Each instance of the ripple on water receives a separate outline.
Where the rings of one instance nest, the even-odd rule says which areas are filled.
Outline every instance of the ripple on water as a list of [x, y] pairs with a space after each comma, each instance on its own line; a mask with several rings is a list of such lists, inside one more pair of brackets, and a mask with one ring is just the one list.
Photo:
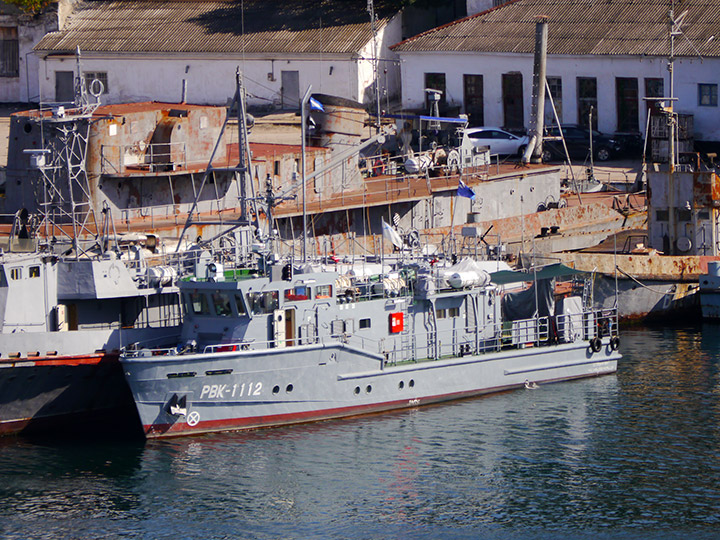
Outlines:
[[720, 490], [718, 354], [720, 333], [712, 326], [700, 328], [634, 328], [624, 332], [621, 349], [624, 356], [616, 375], [540, 387], [407, 412], [248, 433], [231, 433], [137, 444], [119, 441], [89, 443], [57, 442], [37, 444], [15, 439], [0, 442], [0, 530], [3, 538], [328, 538], [558, 538], [711, 538], [719, 524]]

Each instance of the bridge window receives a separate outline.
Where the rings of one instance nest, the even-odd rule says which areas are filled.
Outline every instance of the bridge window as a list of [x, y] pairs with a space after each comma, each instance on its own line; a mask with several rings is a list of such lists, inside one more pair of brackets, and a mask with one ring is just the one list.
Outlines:
[[232, 315], [231, 302], [229, 296], [226, 294], [218, 292], [212, 294], [213, 303], [216, 315], [225, 317]]
[[20, 267], [10, 268], [10, 275], [11, 279], [15, 280], [19, 280], [22, 279], [22, 268]]
[[235, 298], [237, 311], [238, 315], [241, 316], [246, 315], [246, 312], [245, 305], [243, 301], [242, 296], [241, 294], [235, 294]]
[[285, 301], [299, 301], [308, 300], [311, 296], [311, 289], [309, 286], [301, 285], [302, 286], [297, 286], [292, 289], [285, 290], [285, 296], [284, 294]]
[[316, 291], [315, 298], [318, 299], [330, 298], [332, 294], [332, 285], [321, 285], [316, 287]]
[[278, 308], [279, 304], [278, 300], [279, 296], [278, 291], [269, 291], [267, 292], [251, 292], [247, 294], [247, 300], [253, 315], [273, 313]]
[[36, 278], [40, 277], [40, 267], [38, 266], [31, 266], [29, 269], [29, 277], [32, 278]]
[[191, 312], [197, 315], [209, 315], [210, 313], [208, 304], [207, 299], [204, 293], [198, 292], [197, 291], [189, 293], [190, 308]]

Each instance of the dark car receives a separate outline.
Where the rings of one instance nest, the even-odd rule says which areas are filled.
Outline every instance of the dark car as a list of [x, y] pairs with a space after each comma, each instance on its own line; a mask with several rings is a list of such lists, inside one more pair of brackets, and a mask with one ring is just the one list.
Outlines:
[[[575, 125], [566, 125], [562, 127], [562, 132], [570, 158], [584, 160], [589, 158], [590, 150], [590, 134], [587, 128]], [[619, 142], [593, 129], [592, 140], [594, 159], [601, 161], [606, 161], [611, 158], [616, 157], [620, 154], [622, 149]], [[562, 160], [566, 159], [565, 153], [558, 126], [546, 129], [546, 136], [551, 138], [544, 140], [542, 157], [543, 161]]]

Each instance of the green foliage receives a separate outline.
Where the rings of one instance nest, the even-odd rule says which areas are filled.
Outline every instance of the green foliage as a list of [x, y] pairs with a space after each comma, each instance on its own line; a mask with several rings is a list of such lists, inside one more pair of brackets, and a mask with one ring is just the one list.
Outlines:
[[46, 7], [54, 2], [56, 0], [4, 0], [6, 3], [15, 5], [20, 8], [24, 12], [32, 14], [37, 14], [41, 12]]

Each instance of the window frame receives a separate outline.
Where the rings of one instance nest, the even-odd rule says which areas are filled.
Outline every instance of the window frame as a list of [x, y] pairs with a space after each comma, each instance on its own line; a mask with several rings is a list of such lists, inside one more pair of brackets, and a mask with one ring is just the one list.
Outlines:
[[[718, 107], [718, 84], [714, 83], [698, 83], [698, 107]], [[706, 98], [710, 101], [707, 103], [703, 102]], [[709, 94], [703, 91], [705, 90], [709, 90]]]

